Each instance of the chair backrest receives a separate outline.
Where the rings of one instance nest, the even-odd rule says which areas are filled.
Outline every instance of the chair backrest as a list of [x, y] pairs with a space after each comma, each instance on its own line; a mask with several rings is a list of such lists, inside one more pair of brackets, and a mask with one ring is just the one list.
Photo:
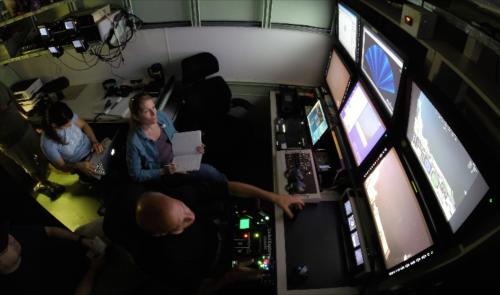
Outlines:
[[185, 86], [199, 81], [204, 79], [208, 76], [218, 72], [219, 70], [219, 66], [217, 58], [212, 54], [207, 52], [204, 52], [188, 57], [182, 60], [181, 64], [182, 70], [182, 80]]
[[232, 93], [229, 87], [222, 77], [216, 76], [196, 83], [188, 90], [185, 107], [190, 111], [192, 116], [199, 120], [207, 122], [212, 121], [225, 115], [230, 111]]

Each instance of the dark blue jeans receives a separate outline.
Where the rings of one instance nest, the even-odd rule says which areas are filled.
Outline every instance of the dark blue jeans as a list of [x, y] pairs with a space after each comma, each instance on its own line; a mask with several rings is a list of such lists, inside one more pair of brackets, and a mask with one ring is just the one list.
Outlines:
[[176, 174], [162, 176], [161, 179], [146, 183], [146, 186], [151, 188], [156, 189], [163, 191], [164, 189], [173, 188], [180, 186], [198, 183], [203, 182], [227, 182], [227, 177], [211, 165], [202, 163], [199, 170], [185, 173], [174, 173]]

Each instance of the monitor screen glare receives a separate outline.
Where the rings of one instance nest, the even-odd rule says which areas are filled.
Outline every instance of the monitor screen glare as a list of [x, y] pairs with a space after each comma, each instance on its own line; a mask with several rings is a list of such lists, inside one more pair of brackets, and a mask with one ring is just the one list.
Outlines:
[[49, 35], [48, 29], [44, 27], [40, 27], [39, 30], [41, 36], [46, 37]]
[[356, 230], [355, 232], [351, 233], [351, 237], [354, 248], [358, 247], [359, 245], [360, 247], [360, 242], [359, 238], [358, 233]]
[[68, 20], [70, 21], [65, 21], [64, 24], [66, 30], [75, 30], [75, 25], [74, 21]]
[[374, 219], [380, 244], [387, 270], [409, 259], [433, 245], [433, 241], [424, 217], [410, 182], [395, 150], [392, 148], [384, 157], [376, 167], [368, 176], [364, 182], [364, 186], [367, 193], [369, 205]]
[[398, 92], [403, 64], [403, 60], [392, 50], [374, 33], [366, 27], [363, 27], [363, 34], [362, 59], [362, 71], [368, 79], [381, 99], [384, 105], [391, 115], [393, 114]]
[[358, 166], [363, 161], [375, 145], [384, 134], [386, 129], [380, 117], [371, 102], [365, 91], [359, 82], [358, 82], [345, 104], [340, 114], [341, 120], [348, 137], [349, 143]]
[[362, 252], [360, 247], [359, 249], [355, 250], [355, 253], [356, 263], [358, 266], [363, 264], [364, 262], [364, 261], [363, 257]]
[[307, 116], [312, 143], [314, 145], [321, 137], [328, 128], [328, 124], [325, 117], [320, 101], [318, 100], [311, 110]]
[[352, 208], [351, 204], [349, 200], [347, 200], [344, 204], [345, 209], [346, 213], [346, 215], [350, 215], [352, 212]]
[[352, 231], [356, 229], [356, 225], [354, 217], [354, 215], [352, 215], [348, 217], [348, 223], [350, 231]]
[[328, 70], [327, 74], [326, 79], [327, 84], [336, 106], [338, 110], [339, 109], [346, 92], [351, 76], [346, 67], [339, 57], [336, 51], [333, 51], [330, 64]]
[[358, 30], [358, 17], [354, 14], [348, 9], [341, 4], [338, 4], [338, 37], [340, 42], [354, 61], [356, 61], [357, 42]]
[[415, 83], [412, 84], [410, 115], [407, 133], [407, 137], [413, 150], [414, 151], [437, 198], [441, 208], [453, 232], [459, 228], [471, 213], [489, 189], [486, 182], [468, 153], [453, 131], [441, 115]]

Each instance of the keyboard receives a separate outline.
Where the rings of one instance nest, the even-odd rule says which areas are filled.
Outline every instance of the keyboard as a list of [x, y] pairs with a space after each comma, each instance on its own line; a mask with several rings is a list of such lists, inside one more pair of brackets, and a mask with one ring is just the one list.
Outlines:
[[89, 159], [89, 162], [93, 164], [96, 168], [94, 177], [98, 179], [99, 179], [107, 173], [109, 159], [111, 155], [112, 142], [114, 141], [110, 140], [112, 139], [106, 138], [101, 142], [101, 145], [103, 145], [103, 152], [98, 154], [99, 153], [92, 153]]
[[319, 184], [315, 167], [313, 155], [311, 149], [305, 149], [301, 150], [282, 150], [277, 152], [278, 191], [285, 194], [292, 194], [298, 196], [307, 202], [317, 202], [321, 201], [321, 197], [319, 188]]

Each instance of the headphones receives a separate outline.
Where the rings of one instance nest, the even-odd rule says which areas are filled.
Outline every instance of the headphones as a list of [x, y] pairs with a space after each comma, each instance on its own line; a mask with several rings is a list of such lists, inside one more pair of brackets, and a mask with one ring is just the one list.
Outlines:
[[117, 81], [114, 79], [106, 79], [102, 84], [103, 87], [106, 92], [104, 99], [105, 98], [113, 96], [124, 97], [128, 97], [133, 90], [134, 89], [130, 86], [125, 85], [119, 86], [117, 86]]

